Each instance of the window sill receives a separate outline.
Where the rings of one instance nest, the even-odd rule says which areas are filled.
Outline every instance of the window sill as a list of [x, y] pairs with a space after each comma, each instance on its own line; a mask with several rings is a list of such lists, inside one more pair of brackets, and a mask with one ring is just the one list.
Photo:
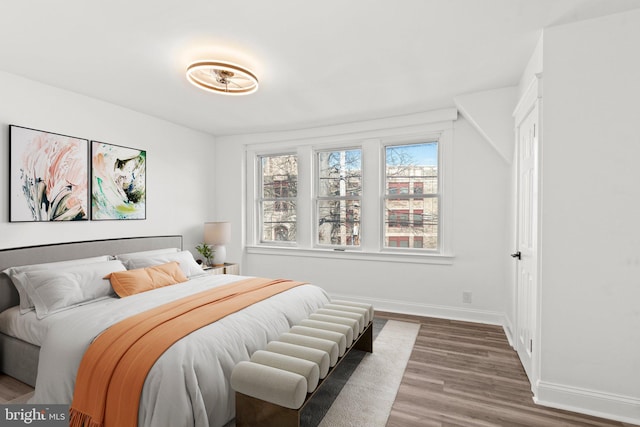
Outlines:
[[402, 252], [366, 252], [359, 250], [350, 249], [340, 250], [313, 248], [314, 249], [291, 247], [269, 246], [247, 246], [246, 250], [248, 254], [303, 257], [319, 258], [342, 259], [370, 261], [402, 263], [423, 264], [452, 265], [454, 259], [454, 255], [447, 255], [430, 253]]

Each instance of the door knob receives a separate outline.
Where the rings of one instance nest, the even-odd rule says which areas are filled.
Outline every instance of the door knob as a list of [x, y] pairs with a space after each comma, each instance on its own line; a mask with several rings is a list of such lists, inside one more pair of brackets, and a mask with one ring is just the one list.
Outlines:
[[519, 251], [510, 255], [512, 256], [510, 257], [517, 258], [519, 260], [521, 260], [521, 252]]

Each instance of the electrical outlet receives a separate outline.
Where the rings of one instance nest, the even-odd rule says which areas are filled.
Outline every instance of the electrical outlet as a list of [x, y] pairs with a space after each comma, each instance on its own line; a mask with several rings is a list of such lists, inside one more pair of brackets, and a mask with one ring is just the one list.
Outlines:
[[463, 303], [470, 304], [472, 303], [472, 292], [468, 291], [463, 291], [462, 297]]

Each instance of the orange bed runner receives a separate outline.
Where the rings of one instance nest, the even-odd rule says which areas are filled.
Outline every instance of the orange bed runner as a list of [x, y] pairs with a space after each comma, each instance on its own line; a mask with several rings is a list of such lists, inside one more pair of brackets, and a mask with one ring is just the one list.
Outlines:
[[280, 279], [251, 278], [195, 294], [130, 317], [112, 326], [96, 338], [87, 350], [81, 362], [76, 379], [73, 402], [70, 412], [70, 427], [125, 427], [137, 425], [140, 397], [147, 374], [158, 358], [173, 344], [190, 333], [241, 309], [304, 283]]

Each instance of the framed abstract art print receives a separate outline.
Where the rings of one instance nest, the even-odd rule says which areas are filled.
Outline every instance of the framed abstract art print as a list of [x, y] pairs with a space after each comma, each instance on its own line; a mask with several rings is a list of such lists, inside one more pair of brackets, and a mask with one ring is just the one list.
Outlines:
[[91, 158], [91, 220], [111, 220], [146, 219], [146, 151], [96, 141], [92, 141]]
[[88, 220], [88, 140], [14, 125], [10, 125], [10, 222], [79, 221]]

